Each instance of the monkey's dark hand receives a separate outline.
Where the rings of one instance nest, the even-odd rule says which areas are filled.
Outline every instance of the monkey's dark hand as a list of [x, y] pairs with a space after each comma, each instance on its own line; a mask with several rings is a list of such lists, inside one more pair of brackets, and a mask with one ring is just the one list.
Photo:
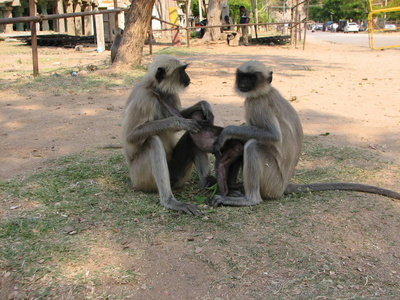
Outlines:
[[202, 190], [206, 190], [205, 189], [210, 187], [216, 184], [217, 182], [216, 178], [210, 175], [208, 176], [207, 176], [201, 180], [201, 182], [200, 186]]
[[221, 150], [223, 147], [227, 139], [226, 138], [226, 134], [225, 136], [224, 131], [222, 131], [213, 144], [213, 153], [218, 156], [221, 156]]
[[203, 114], [204, 114], [205, 121], [206, 123], [211, 125], [214, 124], [214, 115], [211, 109], [211, 107], [209, 103], [207, 101], [203, 100], [204, 101], [200, 101], [201, 106]]
[[187, 119], [179, 117], [175, 117], [175, 120], [177, 124], [178, 129], [187, 131], [191, 133], [196, 133], [200, 132], [201, 128], [201, 125], [196, 121], [191, 119]]

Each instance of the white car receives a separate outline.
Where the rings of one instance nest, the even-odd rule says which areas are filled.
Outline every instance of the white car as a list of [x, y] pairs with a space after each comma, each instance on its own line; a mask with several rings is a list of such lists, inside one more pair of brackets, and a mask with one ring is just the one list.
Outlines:
[[322, 32], [323, 28], [323, 25], [325, 24], [321, 23], [316, 23], [315, 26], [315, 30], [321, 30]]
[[351, 22], [346, 25], [344, 29], [344, 33], [353, 32], [358, 33], [359, 31], [359, 25], [357, 23], [353, 23]]
[[396, 25], [392, 24], [385, 24], [384, 29], [386, 31], [396, 31], [397, 27], [396, 29]]

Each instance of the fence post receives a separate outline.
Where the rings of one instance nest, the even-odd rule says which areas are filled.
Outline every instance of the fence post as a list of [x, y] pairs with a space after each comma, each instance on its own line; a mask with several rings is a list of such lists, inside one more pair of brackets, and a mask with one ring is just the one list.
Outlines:
[[[32, 51], [33, 71], [33, 75], [34, 77], [38, 76], [39, 72], [38, 58], [37, 39], [37, 33], [36, 22], [30, 22], [31, 32], [31, 41]], [[29, 6], [30, 16], [35, 16], [36, 12], [36, 9], [35, 0], [29, 0]]]
[[151, 56], [153, 54], [152, 47], [153, 29], [152, 31], [152, 21], [153, 19], [150, 20], [149, 33], [148, 31], [149, 39], [149, 50]]
[[97, 52], [101, 53], [102, 52], [105, 50], [105, 44], [104, 31], [103, 16], [102, 14], [99, 14], [95, 15], [96, 36], [97, 50]]
[[190, 30], [188, 29], [189, 27], [189, 14], [190, 2], [192, 1], [188, 0], [186, 2], [186, 31], [187, 43], [187, 47], [190, 48]]

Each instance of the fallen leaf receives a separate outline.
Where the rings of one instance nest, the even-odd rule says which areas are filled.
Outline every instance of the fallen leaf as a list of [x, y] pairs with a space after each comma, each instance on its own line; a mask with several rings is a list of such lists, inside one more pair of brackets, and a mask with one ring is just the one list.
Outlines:
[[74, 227], [73, 229], [71, 226], [66, 226], [63, 230], [65, 233], [69, 234], [69, 233], [74, 231]]

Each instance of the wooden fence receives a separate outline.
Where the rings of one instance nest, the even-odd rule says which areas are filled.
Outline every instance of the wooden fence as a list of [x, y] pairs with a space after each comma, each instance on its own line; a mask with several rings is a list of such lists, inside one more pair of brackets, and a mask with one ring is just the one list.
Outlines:
[[[117, 14], [130, 10], [127, 8], [119, 8], [104, 10], [99, 10], [84, 12], [57, 14], [35, 16], [35, 0], [29, 0], [30, 17], [0, 18], [0, 24], [30, 23], [31, 33], [32, 60], [33, 62], [33, 76], [38, 76], [39, 72], [38, 56], [36, 23], [46, 20], [52, 20], [64, 18], [68, 18], [95, 15], [95, 16], [114, 13]], [[294, 21], [292, 17], [292, 22], [264, 23], [238, 24], [233, 24], [233, 26], [254, 26], [256, 35], [258, 38], [257, 31], [258, 26], [283, 26], [288, 25], [291, 33], [291, 43], [293, 40], [297, 43], [297, 32], [302, 31], [296, 28], [303, 24], [304, 24], [304, 28], [303, 51], [305, 47], [307, 19]], [[190, 31], [195, 29], [220, 28], [226, 25], [203, 26], [195, 27], [188, 26], [184, 27], [152, 16], [152, 18], [172, 26], [171, 28], [153, 30], [151, 25], [149, 32], [150, 37], [152, 37], [152, 33], [158, 31], [170, 30], [173, 31], [186, 30], [186, 34], [187, 46], [190, 47]], [[104, 51], [104, 32], [102, 18], [96, 21], [96, 36], [98, 48], [102, 46]], [[149, 44], [150, 50], [150, 54], [152, 54], [152, 45], [151, 38]], [[188, 20], [188, 13], [186, 13], [186, 20]]]

